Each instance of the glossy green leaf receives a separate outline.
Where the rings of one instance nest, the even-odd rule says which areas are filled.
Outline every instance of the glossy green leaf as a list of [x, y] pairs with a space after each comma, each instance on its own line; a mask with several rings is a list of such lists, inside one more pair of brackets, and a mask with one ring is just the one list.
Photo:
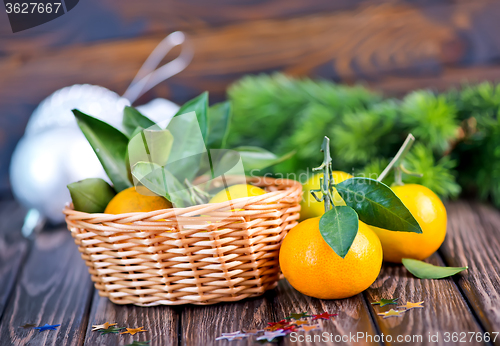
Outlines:
[[185, 103], [178, 111], [174, 117], [194, 111], [198, 120], [200, 130], [202, 135], [205, 142], [207, 141], [208, 133], [208, 123], [207, 119], [208, 101], [208, 92], [204, 92], [197, 97]]
[[109, 202], [116, 194], [112, 187], [105, 181], [99, 178], [91, 178], [72, 183], [67, 185], [72, 199], [75, 210], [88, 213], [103, 213]]
[[403, 258], [402, 261], [403, 264], [408, 271], [418, 278], [425, 279], [438, 279], [447, 277], [452, 276], [460, 272], [468, 269], [468, 266], [462, 267], [443, 267], [437, 266], [418, 260], [406, 258]]
[[139, 162], [132, 168], [132, 174], [138, 181], [152, 192], [167, 199], [176, 207], [185, 207], [189, 198], [189, 193], [184, 185], [179, 182], [168, 170], [163, 167], [153, 163], [147, 162]]
[[253, 170], [261, 170], [284, 161], [295, 155], [295, 150], [280, 157], [262, 148], [251, 146], [243, 146], [232, 149], [237, 151], [240, 155], [246, 172], [250, 172]]
[[353, 208], [358, 214], [360, 220], [370, 225], [386, 229], [392, 231], [400, 231], [407, 232], [422, 233], [420, 226], [413, 216], [403, 203], [388, 186], [373, 179], [359, 177], [348, 179], [334, 186], [335, 187], [347, 205]]
[[142, 114], [136, 109], [132, 107], [127, 106], [124, 109], [123, 120], [122, 124], [125, 132], [131, 139], [133, 135], [138, 126], [139, 127], [146, 129], [156, 124], [154, 122]]
[[127, 174], [126, 159], [128, 140], [127, 136], [112, 126], [100, 120], [74, 109], [73, 112], [80, 128], [91, 145], [100, 161], [109, 178], [112, 182], [115, 190], [119, 192], [127, 188], [132, 186]]
[[149, 128], [141, 131], [131, 138], [128, 145], [128, 152], [131, 166], [134, 166], [138, 161], [143, 161], [155, 163], [163, 167], [167, 162], [172, 149], [173, 141], [173, 137], [169, 130], [158, 130]]
[[331, 210], [323, 214], [319, 222], [319, 229], [323, 238], [330, 247], [334, 250], [336, 254], [343, 258], [346, 256], [357, 234], [358, 230], [359, 222], [357, 213], [351, 207], [345, 206], [334, 206]]
[[229, 102], [223, 102], [214, 105], [208, 109], [208, 131], [207, 148], [212, 149], [220, 149], [225, 148], [227, 139], [229, 132], [229, 126], [231, 115], [231, 106]]
[[194, 112], [191, 112], [174, 117], [167, 126], [167, 128], [173, 136], [173, 143], [171, 153], [168, 160], [169, 167], [169, 171], [181, 181], [187, 179], [190, 181], [195, 177], [200, 168], [201, 161], [207, 154], [205, 143], [201, 130], [198, 119]]

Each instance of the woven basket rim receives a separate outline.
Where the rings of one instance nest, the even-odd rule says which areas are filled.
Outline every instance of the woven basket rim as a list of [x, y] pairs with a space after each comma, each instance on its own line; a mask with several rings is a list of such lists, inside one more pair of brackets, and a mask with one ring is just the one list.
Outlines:
[[66, 218], [82, 220], [93, 219], [99, 219], [98, 223], [109, 222], [119, 222], [125, 218], [127, 222], [135, 222], [131, 219], [138, 219], [135, 221], [140, 221], [147, 219], [153, 221], [155, 218], [160, 219], [164, 218], [157, 216], [168, 213], [174, 216], [190, 214], [197, 215], [201, 213], [210, 215], [211, 212], [220, 210], [228, 212], [231, 208], [244, 207], [245, 205], [258, 203], [261, 200], [266, 199], [286, 193], [287, 195], [290, 189], [295, 189], [300, 188], [302, 191], [302, 185], [297, 181], [289, 179], [266, 177], [254, 177], [256, 178], [247, 177], [247, 183], [251, 183], [257, 181], [261, 183], [255, 186], [287, 186], [288, 188], [283, 190], [268, 192], [259, 196], [240, 198], [218, 203], [207, 203], [188, 207], [161, 209], [149, 212], [136, 212], [116, 214], [96, 213], [91, 213], [76, 211], [72, 203], [68, 203], [62, 211]]

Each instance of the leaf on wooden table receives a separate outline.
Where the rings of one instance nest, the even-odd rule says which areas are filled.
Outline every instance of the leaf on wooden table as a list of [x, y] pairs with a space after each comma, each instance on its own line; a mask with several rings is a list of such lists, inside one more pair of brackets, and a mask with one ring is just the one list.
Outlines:
[[154, 122], [145, 116], [136, 109], [127, 105], [124, 109], [123, 120], [122, 124], [125, 132], [131, 139], [137, 127], [140, 127], [144, 129], [148, 128], [156, 124]]
[[388, 186], [373, 179], [357, 177], [348, 179], [340, 183], [335, 185], [335, 187], [347, 205], [353, 208], [358, 214], [360, 220], [370, 225], [386, 229], [392, 231], [396, 231], [422, 233], [420, 226], [408, 209]]
[[114, 185], [114, 189], [118, 192], [132, 186], [127, 174], [126, 159], [128, 140], [127, 136], [112, 126], [100, 120], [79, 111], [73, 108], [73, 113], [76, 117], [77, 123], [94, 150], [108, 176]]
[[468, 269], [468, 266], [462, 267], [445, 267], [437, 266], [418, 260], [406, 258], [403, 258], [402, 261], [403, 264], [408, 271], [418, 278], [425, 279], [438, 279], [447, 277], [452, 276], [460, 272]]
[[117, 194], [108, 183], [102, 179], [98, 178], [89, 178], [67, 185], [72, 199], [75, 210], [88, 213], [103, 213], [110, 200]]
[[359, 222], [357, 213], [351, 207], [345, 206], [333, 206], [333, 208], [324, 214], [319, 221], [319, 229], [322, 236], [329, 246], [334, 250], [336, 254], [343, 258], [346, 256], [357, 234], [358, 230]]

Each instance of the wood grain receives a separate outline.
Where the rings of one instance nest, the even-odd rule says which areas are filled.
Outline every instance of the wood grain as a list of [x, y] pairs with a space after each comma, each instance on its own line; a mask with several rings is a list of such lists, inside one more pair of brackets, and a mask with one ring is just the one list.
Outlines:
[[[262, 329], [266, 327], [267, 323], [275, 320], [274, 309], [271, 304], [276, 294], [276, 290], [271, 290], [260, 298], [248, 299], [234, 303], [228, 303], [206, 306], [194, 306], [188, 305], [183, 307], [180, 332], [181, 340], [181, 345], [227, 345], [228, 341], [224, 340], [216, 341], [215, 339], [224, 333], [228, 333], [253, 329]], [[251, 337], [238, 340], [230, 341], [232, 345], [255, 345], [255, 337]]]
[[[213, 101], [224, 98], [227, 86], [245, 74], [281, 70], [293, 75], [307, 75], [332, 79], [340, 82], [369, 81], [377, 89], [403, 93], [416, 87], [431, 87], [451, 67], [463, 64], [482, 64], [494, 61], [500, 54], [500, 39], [491, 33], [500, 10], [500, 3], [491, 1], [449, 3], [444, 1], [439, 4], [424, 8], [403, 2], [364, 4], [335, 11], [335, 6], [319, 0], [308, 9], [294, 0], [281, 10], [279, 5], [281, 1], [258, 4], [252, 1], [243, 6], [228, 5], [228, 12], [206, 5], [177, 18], [184, 26], [195, 48], [194, 60], [185, 71], [157, 87], [139, 101], [145, 102], [154, 97], [165, 97], [181, 103], [205, 90], [209, 90]], [[7, 187], [7, 166], [16, 142], [21, 136], [29, 116], [38, 103], [57, 89], [77, 83], [87, 83], [101, 85], [122, 94], [145, 59], [169, 30], [144, 29], [150, 23], [160, 23], [149, 16], [170, 22], [160, 15], [164, 12], [181, 13], [187, 10], [186, 4], [176, 0], [175, 5], [155, 8], [129, 1], [127, 6], [117, 8], [121, 15], [113, 17], [111, 7], [102, 15], [106, 23], [116, 23], [123, 32], [119, 40], [99, 40], [99, 34], [79, 42], [78, 37], [86, 36], [79, 28], [88, 26], [76, 19], [63, 30], [59, 27], [46, 35], [48, 40], [62, 34], [61, 44], [50, 45], [50, 49], [37, 46], [41, 39], [21, 36], [0, 46], [12, 48], [0, 55], [0, 108], [3, 112], [0, 121], [0, 189]], [[146, 7], [148, 15], [133, 17], [140, 7]], [[238, 13], [234, 22], [216, 18], [231, 17], [232, 10]], [[137, 32], [161, 32], [145, 37], [137, 37]], [[129, 32], [129, 26], [124, 24], [130, 19], [137, 28]], [[267, 10], [271, 11], [269, 15], [259, 15]], [[485, 79], [492, 79], [487, 74], [482, 74]]]
[[[224, 0], [215, 0], [208, 3], [202, 0], [193, 0], [188, 2], [180, 0], [151, 0], [146, 3], [132, 0], [110, 0], [105, 2], [97, 0], [88, 0], [79, 3], [77, 8], [55, 21], [13, 35], [5, 13], [0, 12], [0, 55], [21, 54], [67, 45], [122, 38], [128, 38], [181, 30], [203, 29], [254, 20], [279, 19], [352, 9], [369, 1], [363, 0], [311, 0], [307, 2], [299, 0], [281, 0], [267, 1], [251, 0], [235, 2]], [[413, 0], [412, 5], [427, 5], [447, 2], [447, 0]], [[373, 1], [369, 3], [380, 3], [384, 0]], [[92, 27], [86, 24], [92, 20]]]
[[[446, 342], [444, 333], [449, 332], [451, 337], [453, 333], [482, 332], [481, 327], [476, 322], [458, 288], [451, 278], [436, 280], [425, 280], [416, 278], [401, 265], [391, 264], [385, 264], [378, 278], [364, 294], [370, 303], [383, 299], [389, 299], [398, 298], [398, 305], [372, 306], [374, 316], [381, 332], [386, 335], [387, 345], [437, 345], [452, 344], [451, 339]], [[407, 302], [419, 302], [424, 300], [423, 309], [412, 309], [403, 313], [402, 317], [384, 318], [376, 314], [391, 310], [404, 310], [399, 307]], [[427, 261], [436, 265], [444, 265], [436, 253]], [[434, 335], [439, 332], [438, 342], [429, 341], [429, 334]], [[469, 342], [469, 334], [461, 334], [467, 341], [467, 345], [480, 344], [484, 343]], [[402, 342], [397, 341], [398, 336], [403, 337]], [[414, 339], [420, 336], [422, 340]]]
[[[148, 308], [129, 305], [116, 305], [112, 303], [106, 298], [100, 297], [96, 291], [94, 295], [86, 332], [85, 341], [84, 345], [95, 346], [106, 345], [104, 346], [123, 345], [128, 344], [134, 341], [146, 341], [151, 340], [150, 346], [175, 345], [178, 343], [178, 330], [179, 316], [174, 308], [164, 306], [148, 307]], [[147, 332], [138, 333], [133, 336], [129, 334], [111, 334], [103, 335], [96, 331], [92, 331], [92, 325], [99, 325], [106, 322], [113, 323], [117, 323], [117, 327], [121, 327], [134, 328], [143, 327]]]
[[28, 249], [28, 241], [21, 236], [21, 228], [23, 221], [25, 210], [13, 201], [2, 201], [0, 204], [0, 318], [1, 318], [19, 271], [24, 260]]
[[[489, 332], [500, 332], [500, 259], [499, 255], [500, 243], [500, 215], [497, 209], [485, 205], [462, 201], [447, 204], [449, 228], [447, 236], [441, 250], [442, 255], [446, 263], [451, 266], [469, 266], [469, 270], [459, 276], [458, 283], [483, 326]], [[500, 346], [500, 335], [496, 340], [495, 344]]]
[[[0, 345], [77, 345], [83, 342], [92, 290], [89, 275], [70, 234], [66, 229], [60, 229], [52, 232], [45, 232], [37, 236], [30, 253], [19, 276], [5, 311], [4, 317], [0, 323]], [[31, 323], [39, 325], [50, 324], [62, 324], [56, 331], [50, 331], [38, 332], [37, 330], [19, 328], [26, 323]]]
[[[327, 339], [322, 345], [354, 344], [359, 345], [378, 345], [378, 342], [361, 339], [356, 342], [352, 342], [350, 338], [352, 334], [363, 333], [373, 336], [378, 334], [371, 319], [369, 310], [361, 294], [355, 296], [351, 298], [338, 300], [321, 300], [306, 296], [297, 291], [285, 280], [281, 280], [278, 287], [276, 296], [273, 302], [273, 310], [277, 320], [283, 319], [293, 313], [306, 311], [310, 314], [319, 314], [325, 312], [339, 315], [330, 321], [319, 320], [317, 323], [323, 328], [320, 330], [315, 330], [307, 332], [299, 332], [300, 337], [310, 335], [314, 339], [314, 335], [320, 335], [325, 332], [334, 336], [338, 335], [348, 337], [347, 342], [332, 340], [329, 335]], [[305, 338], [303, 342], [295, 342], [290, 338], [284, 338], [283, 345], [317, 345], [319, 340], [313, 339], [310, 343]]]

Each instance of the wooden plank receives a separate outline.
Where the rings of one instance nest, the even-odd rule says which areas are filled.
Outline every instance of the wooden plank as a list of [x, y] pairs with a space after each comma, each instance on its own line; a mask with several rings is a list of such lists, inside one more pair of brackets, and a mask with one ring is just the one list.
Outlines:
[[[216, 341], [215, 339], [224, 333], [228, 333], [252, 329], [263, 329], [267, 323], [276, 319], [271, 304], [276, 294], [275, 289], [267, 292], [262, 297], [249, 299], [234, 303], [227, 303], [205, 306], [199, 306], [189, 305], [185, 306], [182, 312], [182, 319], [180, 331], [181, 345], [208, 345], [227, 345], [228, 341], [224, 340]], [[244, 345], [255, 345], [255, 337], [241, 339], [231, 341], [231, 345], [241, 346]]]
[[[483, 326], [489, 333], [500, 332], [500, 259], [498, 250], [500, 249], [500, 215], [499, 211], [489, 206], [462, 201], [447, 203], [449, 227], [447, 236], [441, 250], [442, 255], [446, 263], [451, 266], [469, 266], [468, 271], [458, 277], [458, 283]], [[497, 336], [495, 344], [500, 346], [500, 336]]]
[[[330, 321], [319, 321], [318, 323], [322, 326], [322, 330], [314, 330], [306, 333], [299, 332], [297, 338], [305, 338], [296, 340], [290, 337], [284, 338], [283, 345], [317, 345], [318, 341], [322, 341], [320, 345], [336, 345], [340, 344], [347, 345], [379, 345], [380, 343], [373, 340], [362, 338], [355, 340], [351, 338], [358, 333], [362, 333], [365, 335], [376, 336], [377, 332], [373, 323], [367, 306], [361, 294], [355, 296], [347, 299], [335, 300], [321, 300], [306, 296], [297, 291], [285, 280], [281, 280], [279, 284], [275, 298], [273, 302], [273, 310], [277, 320], [284, 318], [292, 313], [301, 312], [305, 311], [311, 314], [319, 314], [325, 312], [339, 314]], [[323, 340], [314, 339], [314, 334], [318, 338], [324, 334], [321, 333], [326, 333], [329, 335]], [[310, 341], [304, 337], [309, 335], [313, 338]], [[337, 335], [338, 340], [334, 339]]]
[[22, 237], [21, 231], [25, 210], [18, 204], [14, 200], [0, 202], [0, 318], [2, 317], [8, 298], [11, 292], [22, 263], [28, 250], [28, 241]]
[[[37, 236], [30, 253], [16, 283], [13, 293], [10, 298], [0, 325], [0, 345], [81, 345], [84, 339], [92, 290], [89, 274], [69, 232], [65, 228], [50, 232], [44, 232]], [[26, 323], [32, 323], [37, 325], [52, 324], [62, 324], [56, 331], [48, 331], [40, 332], [36, 330], [19, 328]]]
[[[451, 278], [438, 280], [424, 280], [416, 278], [401, 265], [391, 264], [384, 264], [382, 271], [375, 283], [365, 292], [368, 302], [374, 302], [383, 299], [398, 298], [398, 302], [403, 306], [407, 302], [417, 302], [424, 301], [424, 309], [413, 309], [404, 313], [402, 317], [384, 318], [376, 314], [391, 309], [398, 310], [397, 305], [387, 305], [383, 307], [372, 306], [373, 312], [380, 331], [386, 336], [385, 340], [387, 345], [435, 345], [454, 344], [451, 338], [456, 332], [460, 341], [463, 336], [467, 345], [484, 344], [473, 341], [469, 343], [469, 332], [481, 333], [482, 331], [456, 285]], [[427, 261], [436, 265], [444, 265], [436, 253]], [[429, 335], [434, 335], [438, 333], [438, 342], [429, 339]], [[448, 331], [450, 340], [446, 341]]]
[[[267, 2], [256, 0], [249, 0], [242, 2], [229, 2], [225, 0], [214, 0], [209, 3], [202, 0], [196, 0], [187, 2], [172, 0], [151, 0], [142, 3], [132, 0], [125, 0], [104, 2], [97, 0], [87, 0], [81, 3], [72, 11], [52, 22], [13, 35], [6, 15], [4, 20], [0, 20], [0, 55], [23, 54], [61, 46], [121, 38], [129, 38], [158, 33], [165, 33], [177, 30], [190, 30], [217, 27], [252, 20], [279, 19], [352, 9], [364, 4], [367, 0], [311, 0], [307, 2], [299, 0], [278, 0]], [[412, 5], [425, 5], [450, 2], [447, 0], [413, 0]], [[383, 0], [370, 1], [370, 4], [379, 3]], [[93, 25], [87, 25], [91, 21]]]
[[[101, 345], [111, 346], [128, 344], [134, 341], [146, 341], [151, 340], [150, 346], [175, 345], [178, 343], [178, 331], [179, 315], [176, 309], [168, 306], [140, 307], [132, 305], [117, 305], [112, 303], [106, 298], [99, 296], [97, 291], [95, 291], [88, 322], [84, 345], [92, 346]], [[120, 335], [114, 334], [101, 335], [101, 333], [92, 330], [92, 325], [98, 325], [106, 322], [117, 323], [118, 327], [138, 328], [142, 326], [147, 332], [138, 333], [133, 336], [129, 334]]]
[[[253, 10], [238, 7], [250, 20], [238, 20], [229, 26], [186, 25], [195, 50], [195, 58], [185, 71], [159, 86], [142, 98], [141, 103], [155, 97], [165, 97], [181, 103], [205, 90], [210, 91], [212, 100], [219, 100], [225, 97], [227, 86], [245, 74], [281, 70], [293, 75], [309, 75], [344, 82], [367, 80], [382, 91], [389, 89], [400, 93], [416, 87], [431, 87], [448, 67], [464, 63], [487, 63], [500, 56], [500, 36], [491, 34], [497, 26], [496, 13], [500, 13], [500, 3], [489, 1], [444, 3], [425, 10], [402, 2], [365, 5], [352, 9], [334, 12], [323, 11], [321, 5], [315, 14], [299, 17], [258, 17], [259, 6], [254, 3], [248, 5]], [[165, 30], [161, 34], [135, 39], [133, 33], [125, 39], [117, 41], [86, 40], [86, 44], [71, 45], [48, 50], [34, 48], [41, 40], [36, 38], [24, 44], [20, 36], [11, 53], [5, 53], [0, 59], [0, 107], [4, 116], [0, 117], [0, 190], [8, 186], [7, 167], [15, 145], [22, 134], [29, 116], [39, 102], [57, 89], [77, 83], [87, 83], [101, 85], [122, 94], [148, 55], [164, 36]], [[80, 37], [79, 27], [86, 26], [75, 18], [78, 29], [60, 30], [60, 25], [48, 36], [69, 35]], [[211, 7], [213, 14], [221, 12], [214, 7], [206, 5], [195, 11], [200, 16], [204, 8]], [[124, 17], [132, 16], [133, 9], [124, 11]], [[299, 7], [298, 2], [294, 1], [289, 8]], [[63, 42], [71, 42], [71, 37], [64, 36]], [[163, 6], [157, 13], [171, 10]], [[411, 84], [413, 80], [424, 80], [419, 84]], [[403, 81], [405, 89], [399, 88], [399, 81]], [[264, 6], [276, 6], [274, 1]], [[160, 15], [164, 23], [170, 22]], [[179, 8], [186, 9], [178, 3]]]

